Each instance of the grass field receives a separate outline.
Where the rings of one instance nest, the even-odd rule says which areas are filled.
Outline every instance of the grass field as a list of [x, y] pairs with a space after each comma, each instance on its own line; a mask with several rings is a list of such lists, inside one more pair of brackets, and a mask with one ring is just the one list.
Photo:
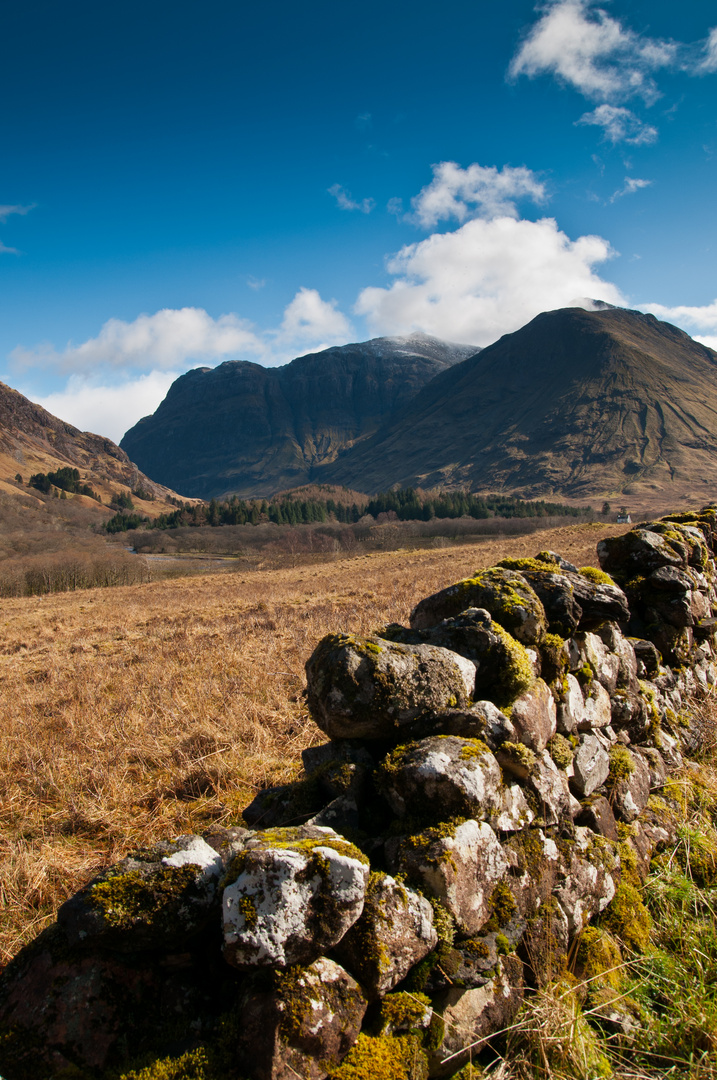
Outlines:
[[621, 527], [574, 524], [526, 536], [492, 538], [483, 543], [429, 550], [379, 553], [275, 570], [189, 577], [137, 585], [0, 601], [0, 672], [3, 717], [0, 732], [0, 962], [5, 962], [52, 918], [57, 906], [103, 865], [119, 858], [131, 847], [233, 819], [261, 787], [294, 777], [300, 768], [300, 750], [325, 738], [308, 717], [302, 698], [305, 662], [322, 635], [337, 630], [369, 631], [391, 621], [405, 622], [418, 599], [506, 555], [527, 555], [549, 546], [581, 565], [595, 563], [595, 542]]

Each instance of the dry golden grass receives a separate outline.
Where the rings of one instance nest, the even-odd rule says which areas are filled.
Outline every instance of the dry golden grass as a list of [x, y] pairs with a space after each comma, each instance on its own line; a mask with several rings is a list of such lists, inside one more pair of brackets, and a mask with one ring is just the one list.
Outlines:
[[613, 525], [569, 525], [544, 532], [434, 550], [387, 552], [280, 570], [188, 578], [124, 587], [0, 601], [0, 676], [3, 713], [0, 740], [0, 962], [5, 962], [52, 918], [57, 906], [103, 865], [121, 857], [130, 847], [232, 820], [262, 786], [290, 779], [300, 770], [300, 749], [324, 739], [306, 712], [302, 696], [305, 662], [322, 635], [339, 630], [368, 631], [390, 621], [404, 621], [419, 598], [507, 555], [529, 555], [549, 546], [581, 565], [595, 562], [596, 540], [623, 530]]

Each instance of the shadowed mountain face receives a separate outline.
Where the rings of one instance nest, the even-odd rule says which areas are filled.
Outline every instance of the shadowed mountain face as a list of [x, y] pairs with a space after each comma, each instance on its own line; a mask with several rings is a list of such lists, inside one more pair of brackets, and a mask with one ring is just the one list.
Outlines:
[[703, 491], [717, 487], [717, 354], [673, 326], [637, 312], [614, 308], [592, 311], [570, 308], [540, 314], [529, 324], [438, 376], [376, 435], [353, 448], [321, 472], [321, 478], [371, 492], [397, 484], [404, 486], [464, 485], [474, 490], [506, 490], [532, 496], [558, 493], [576, 498], [614, 490], [632, 494], [654, 490], [674, 491], [676, 483]]
[[316, 467], [332, 462], [340, 452], [372, 434], [399, 409], [410, 401], [435, 375], [476, 352], [476, 347], [446, 343], [419, 333], [406, 338], [380, 338], [304, 356], [278, 369], [242, 361], [226, 362], [215, 368], [197, 368], [178, 378], [155, 413], [139, 421], [123, 438], [120, 446], [151, 476], [187, 495], [208, 498], [228, 492], [265, 495], [308, 482]]

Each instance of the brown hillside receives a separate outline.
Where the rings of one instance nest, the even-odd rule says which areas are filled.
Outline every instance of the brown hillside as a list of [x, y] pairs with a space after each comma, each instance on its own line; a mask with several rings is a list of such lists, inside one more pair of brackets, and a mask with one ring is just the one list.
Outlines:
[[509, 491], [532, 497], [558, 494], [579, 499], [597, 495], [663, 495], [671, 502], [704, 501], [717, 491], [717, 354], [673, 326], [637, 312], [613, 308], [590, 312], [574, 307], [541, 314], [528, 325], [438, 376], [390, 424], [321, 472], [321, 479], [374, 491], [392, 486], [468, 486], [475, 490]]

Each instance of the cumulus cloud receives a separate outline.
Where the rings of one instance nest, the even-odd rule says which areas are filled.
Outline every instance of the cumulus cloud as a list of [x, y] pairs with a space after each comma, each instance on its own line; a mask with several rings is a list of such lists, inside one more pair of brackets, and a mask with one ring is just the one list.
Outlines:
[[297, 346], [303, 343], [311, 344], [313, 351], [318, 351], [331, 345], [345, 343], [347, 337], [352, 331], [351, 322], [339, 311], [336, 300], [324, 301], [316, 289], [301, 288], [285, 310], [280, 329], [272, 335], [279, 346]]
[[510, 64], [509, 73], [512, 78], [550, 74], [587, 97], [609, 102], [639, 97], [649, 104], [660, 96], [652, 74], [659, 69], [675, 66], [682, 51], [677, 43], [639, 35], [594, 5], [591, 0], [552, 0], [530, 30]]
[[214, 319], [202, 309], [188, 307], [180, 309], [164, 309], [152, 315], [142, 314], [130, 323], [113, 317], [103, 325], [98, 336], [76, 346], [70, 343], [61, 353], [50, 346], [40, 346], [28, 350], [19, 345], [9, 356], [16, 367], [53, 367], [61, 371], [93, 370], [99, 367], [162, 370], [176, 369], [189, 361], [215, 360], [243, 353], [261, 355], [266, 348], [248, 322], [230, 314]]
[[696, 339], [711, 348], [717, 350], [717, 298], [709, 304], [701, 306], [678, 305], [674, 306], [668, 306], [657, 303], [639, 304], [640, 309], [653, 314], [659, 318], [675, 324], [684, 329]]
[[152, 315], [143, 314], [130, 322], [111, 318], [102, 327], [98, 335], [78, 345], [70, 343], [61, 351], [46, 343], [31, 349], [19, 345], [9, 356], [14, 371], [24, 371], [26, 379], [32, 369], [42, 369], [69, 376], [64, 389], [40, 398], [32, 389], [23, 391], [50, 411], [78, 427], [118, 438], [141, 417], [155, 410], [177, 375], [201, 362], [210, 365], [229, 359], [250, 359], [270, 366], [285, 362], [300, 354], [344, 343], [353, 331], [349, 320], [339, 311], [335, 300], [324, 301], [316, 289], [301, 288], [285, 309], [279, 327], [262, 331], [233, 313], [215, 318], [199, 308], [165, 309]]
[[366, 318], [373, 334], [404, 334], [418, 330], [451, 340], [486, 346], [503, 334], [515, 330], [542, 311], [576, 303], [575, 296], [592, 296], [620, 306], [626, 303], [616, 286], [599, 277], [594, 268], [616, 254], [607, 241], [598, 236], [583, 236], [573, 241], [548, 217], [535, 222], [504, 217], [470, 220], [452, 232], [432, 235], [421, 242], [406, 246], [388, 261], [388, 270], [396, 278], [388, 288], [368, 287], [360, 293], [355, 310]]
[[474, 163], [464, 169], [454, 162], [447, 161], [433, 166], [433, 180], [412, 199], [414, 221], [426, 228], [434, 227], [439, 221], [453, 218], [461, 222], [475, 216], [490, 218], [501, 216], [518, 217], [515, 199], [524, 198], [540, 204], [546, 200], [545, 185], [526, 167], [505, 166], [501, 169]]
[[375, 206], [375, 201], [371, 198], [365, 198], [361, 201], [357, 201], [352, 198], [351, 193], [347, 191], [339, 184], [334, 184], [328, 189], [328, 193], [336, 199], [338, 206], [342, 209], [353, 211], [357, 210], [365, 214], [369, 214]]
[[[126, 431], [144, 416], [154, 412], [166, 394], [171, 384], [180, 375], [178, 371], [155, 371], [117, 384], [105, 384], [79, 374], [71, 376], [64, 390], [34, 399], [48, 411], [82, 430], [99, 433], [118, 443]], [[25, 396], [33, 397], [31, 392]]]
[[603, 128], [604, 138], [614, 144], [624, 142], [633, 145], [647, 145], [655, 142], [658, 136], [658, 132], [656, 128], [643, 122], [630, 110], [624, 107], [613, 106], [608, 104], [602, 104], [593, 110], [582, 115], [574, 124], [579, 125], [595, 125]]

